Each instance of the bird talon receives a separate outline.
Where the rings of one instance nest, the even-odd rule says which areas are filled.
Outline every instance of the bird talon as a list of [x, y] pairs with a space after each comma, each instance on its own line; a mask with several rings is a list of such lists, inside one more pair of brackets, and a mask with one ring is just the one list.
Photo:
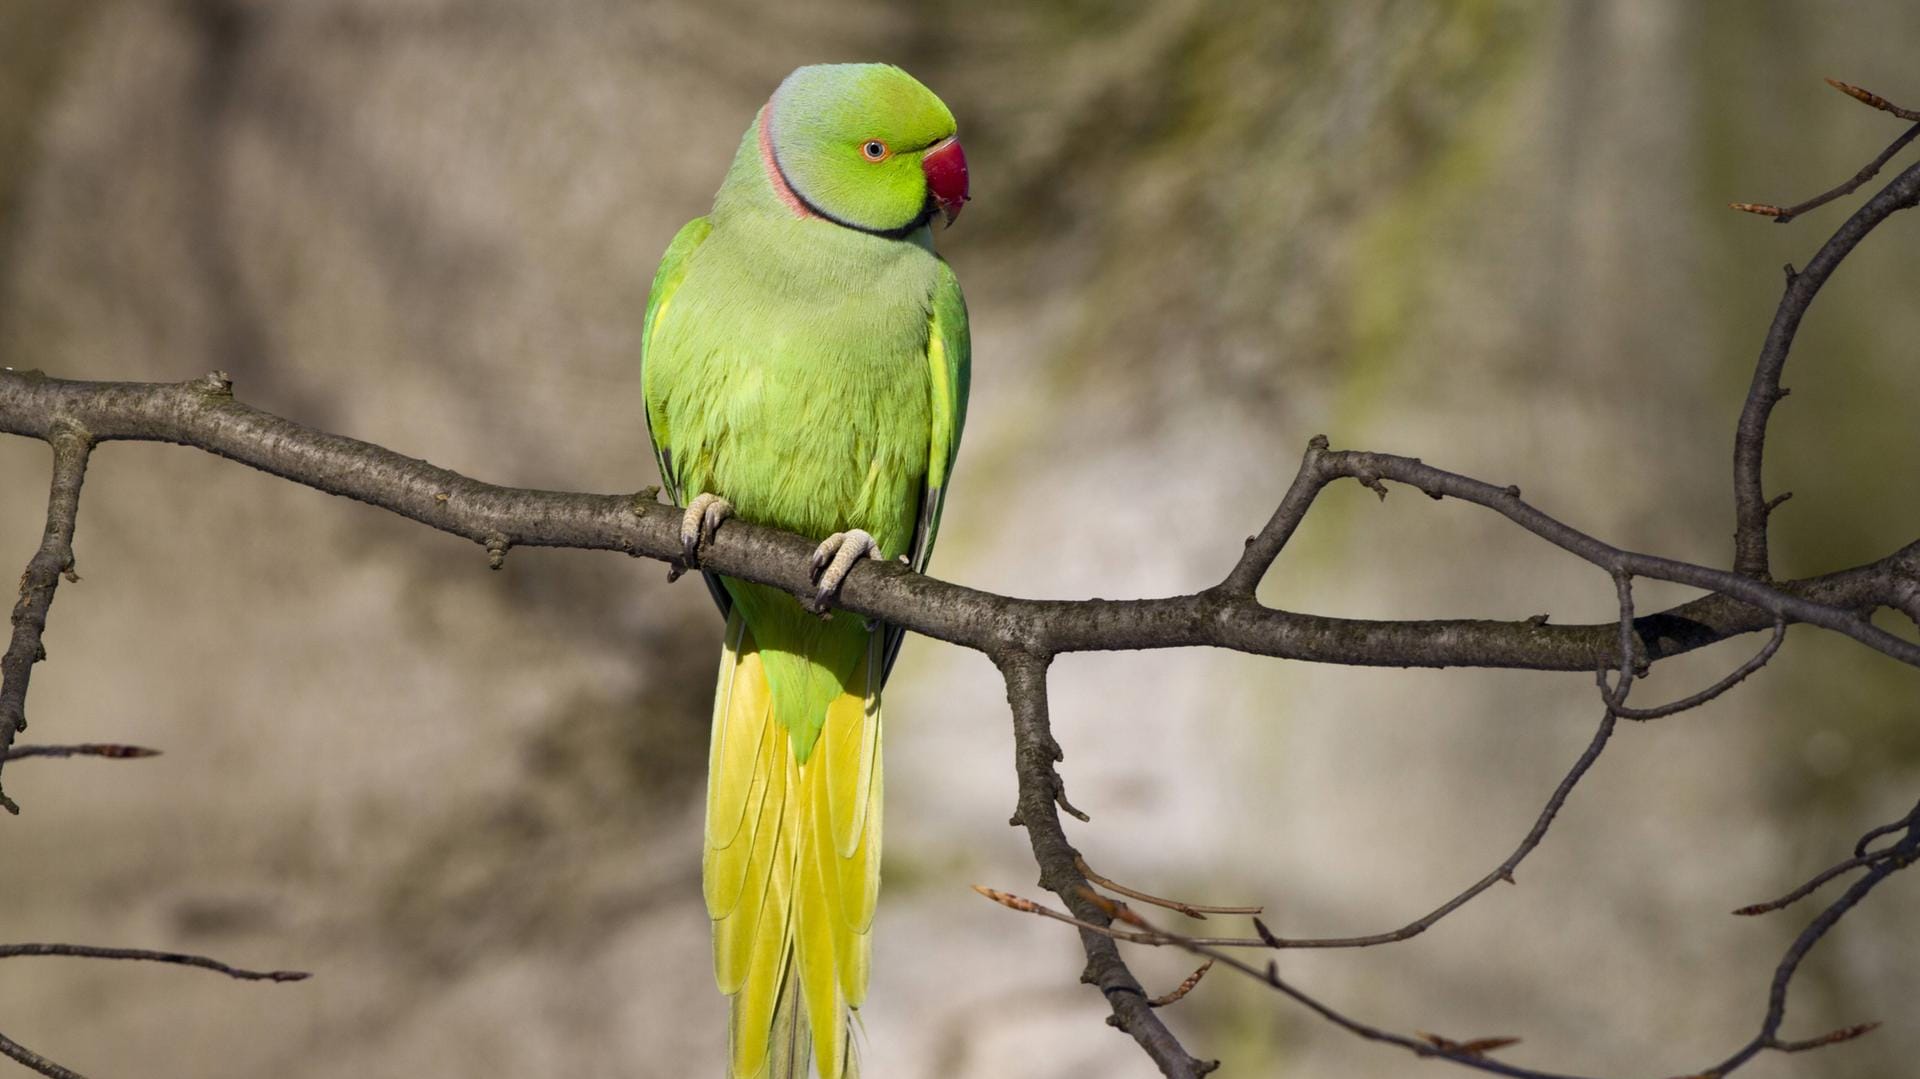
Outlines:
[[683, 546], [685, 569], [698, 565], [700, 547], [712, 541], [719, 525], [732, 516], [734, 508], [725, 499], [711, 493], [701, 493], [690, 502], [685, 511], [681, 525], [680, 538]]
[[812, 579], [818, 580], [822, 572], [830, 563], [834, 555], [841, 546], [845, 538], [843, 533], [835, 533], [819, 545], [811, 560], [810, 575]]
[[815, 613], [824, 613], [853, 567], [863, 558], [884, 559], [874, 538], [864, 530], [853, 529], [831, 535], [818, 546], [812, 561], [812, 575], [818, 584], [811, 607]]

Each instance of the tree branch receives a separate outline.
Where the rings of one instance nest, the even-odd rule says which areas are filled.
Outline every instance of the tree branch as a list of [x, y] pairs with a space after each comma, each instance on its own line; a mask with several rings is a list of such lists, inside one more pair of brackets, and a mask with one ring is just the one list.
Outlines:
[[[196, 447], [315, 489], [358, 500], [498, 551], [520, 546], [610, 550], [676, 563], [682, 559], [678, 510], [659, 504], [652, 489], [636, 495], [581, 494], [495, 486], [365, 442], [312, 429], [236, 401], [224, 376], [174, 384], [67, 381], [39, 374], [0, 371], [0, 432], [47, 439], [54, 417], [71, 416], [100, 440], [158, 441]], [[1376, 620], [1333, 618], [1266, 608], [1225, 585], [1189, 595], [1135, 600], [1033, 600], [1002, 596], [922, 576], [896, 564], [864, 560], [849, 576], [835, 605], [941, 640], [986, 652], [1017, 648], [1050, 655], [1073, 651], [1212, 646], [1289, 659], [1366, 666], [1489, 667], [1591, 672], [1614, 657], [1615, 624], [1552, 626], [1536, 620]], [[1777, 610], [1797, 622], [1804, 613], [1859, 638], [1858, 612], [1893, 603], [1920, 573], [1920, 541], [1862, 566], [1770, 586], [1695, 566], [1617, 550], [1542, 515], [1502, 489], [1384, 454], [1326, 453], [1294, 483], [1317, 491], [1338, 474], [1385, 476], [1488, 504], [1592, 560], [1626, 559], [1636, 574], [1714, 589], [1725, 583], [1740, 594], [1711, 595], [1635, 620], [1635, 632], [1648, 661], [1664, 658], [1775, 625]], [[702, 567], [810, 597], [812, 540], [732, 519], [701, 552]], [[1874, 630], [1908, 660], [1920, 649]]]
[[[1766, 664], [1782, 646], [1789, 621], [1804, 620], [1838, 632], [1915, 666], [1920, 649], [1869, 624], [1870, 607], [1889, 606], [1920, 623], [1920, 581], [1913, 544], [1866, 573], [1877, 578], [1876, 597], [1868, 607], [1824, 604], [1768, 589], [1767, 517], [1788, 495], [1766, 500], [1760, 483], [1767, 419], [1784, 392], [1778, 382], [1801, 318], [1832, 271], [1875, 226], [1893, 213], [1920, 203], [1920, 164], [1906, 170], [1850, 218], [1823, 247], [1804, 274], [1788, 269], [1788, 285], [1761, 354], [1735, 439], [1736, 560], [1733, 574], [1619, 550], [1572, 529], [1522, 502], [1518, 492], [1428, 468], [1416, 460], [1363, 453], [1331, 453], [1324, 437], [1313, 440], [1282, 503], [1214, 593], [1248, 600], [1310, 509], [1320, 489], [1334, 477], [1348, 476], [1386, 498], [1385, 478], [1412, 484], [1436, 499], [1451, 495], [1494, 509], [1526, 529], [1606, 570], [1615, 581], [1620, 614], [1611, 665], [1620, 675], [1609, 688], [1604, 655], [1595, 667], [1607, 710], [1594, 740], [1559, 786], [1528, 836], [1504, 865], [1423, 918], [1391, 932], [1356, 938], [1290, 941], [1275, 937], [1257, 917], [1252, 920], [1260, 939], [1197, 938], [1160, 930], [1126, 908], [1083, 887], [1069, 915], [984, 887], [982, 893], [1011, 908], [1074, 924], [1083, 936], [1181, 948], [1251, 975], [1357, 1036], [1484, 1071], [1530, 1079], [1571, 1079], [1493, 1061], [1485, 1055], [1518, 1039], [1496, 1038], [1464, 1043], [1433, 1035], [1408, 1038], [1347, 1017], [1283, 980], [1271, 961], [1263, 971], [1219, 950], [1224, 947], [1355, 947], [1389, 943], [1415, 936], [1504, 877], [1539, 843], [1554, 815], [1606, 745], [1618, 718], [1655, 719], [1697, 707], [1721, 695]], [[1654, 657], [1634, 611], [1634, 575], [1692, 584], [1774, 613], [1773, 635], [1760, 651], [1715, 684], [1663, 706], [1638, 710], [1624, 704], [1636, 675]], [[1697, 1079], [1721, 1079], [1767, 1049], [1792, 1054], [1861, 1037], [1879, 1024], [1858, 1024], [1804, 1040], [1781, 1040], [1788, 989], [1802, 959], [1836, 922], [1890, 875], [1920, 860], [1920, 805], [1905, 818], [1866, 833], [1852, 856], [1778, 900], [1741, 909], [1738, 914], [1757, 914], [1793, 903], [1847, 872], [1865, 868], [1868, 872], [1808, 925], [1777, 964], [1759, 1034]], [[1741, 206], [1775, 212], [1782, 219], [1855, 190], [1920, 132], [1916, 125], [1845, 185], [1794, 210]], [[1858, 88], [1834, 84], [1869, 104], [1909, 119], [1920, 117]], [[1867, 849], [1881, 835], [1904, 830], [1905, 837], [1888, 847]], [[1729, 577], [1762, 584], [1758, 592]], [[1115, 918], [1135, 928], [1113, 928]]]
[[[1345, 664], [1522, 667], [1584, 671], [1647, 662], [1768, 625], [1800, 620], [1835, 630], [1911, 663], [1920, 649], [1872, 627], [1856, 612], [1893, 601], [1920, 558], [1920, 541], [1866, 566], [1778, 586], [1699, 566], [1621, 550], [1567, 526], [1521, 500], [1519, 493], [1392, 455], [1331, 450], [1317, 437], [1279, 508], [1220, 586], [1187, 596], [1127, 601], [1034, 601], [994, 595], [926, 578], [889, 563], [865, 563], [847, 580], [839, 606], [993, 655], [1004, 673], [1014, 714], [1021, 796], [1017, 821], [1026, 825], [1045, 883], [1089, 926], [1105, 923], [1057, 815], [1066, 803], [1054, 765], [1060, 755], [1047, 724], [1044, 671], [1059, 651], [1216, 645], [1254, 653]], [[317, 489], [360, 500], [480, 544], [495, 567], [513, 545], [617, 550], [680, 564], [679, 513], [652, 497], [576, 494], [497, 487], [373, 445], [308, 428], [239, 403], [219, 374], [182, 384], [88, 383], [0, 371], [0, 431], [48, 439], [56, 445], [56, 497], [48, 534], [64, 538], [35, 557], [38, 566], [70, 567], [71, 516], [87, 445], [106, 440], [162, 441], [195, 446]], [[1327, 483], [1351, 477], [1384, 495], [1386, 479], [1482, 505], [1625, 581], [1633, 573], [1723, 591], [1655, 615], [1635, 618], [1628, 599], [1620, 621], [1590, 626], [1547, 626], [1541, 621], [1369, 621], [1324, 618], [1264, 608], [1252, 592]], [[1161, 1021], [1108, 935], [1085, 930], [1086, 978], [1108, 997], [1114, 1024], [1133, 1036], [1167, 1076], [1203, 1076], [1216, 1065], [1191, 1056]], [[700, 557], [705, 568], [809, 595], [812, 542], [786, 533], [730, 521]], [[1605, 726], [1511, 862], [1525, 856], [1611, 730]], [[1431, 917], [1441, 916], [1487, 886], [1489, 879]]]
[[[1612, 574], [1644, 577], [1702, 588], [1746, 603], [1783, 619], [1817, 625], [1842, 634], [1909, 665], [1920, 666], [1920, 646], [1878, 628], [1855, 611], [1819, 603], [1730, 572], [1616, 548], [1560, 522], [1521, 500], [1519, 487], [1501, 487], [1431, 467], [1416, 459], [1354, 451], [1321, 454], [1315, 467], [1328, 478], [1350, 476], [1373, 487], [1386, 478], [1414, 486], [1434, 498], [1454, 497], [1492, 509], [1534, 534]], [[1902, 555], [1920, 555], [1920, 544], [1904, 549]], [[1920, 166], [1916, 166], [1916, 183], [1920, 185]]]
[[[26, 729], [25, 700], [34, 664], [47, 656], [42, 641], [53, 597], [62, 577], [76, 582], [72, 542], [77, 520], [78, 504], [92, 445], [87, 429], [73, 421], [49, 417], [43, 435], [54, 452], [46, 523], [41, 544], [21, 575], [19, 597], [13, 609], [11, 641], [0, 661], [0, 764], [9, 756], [16, 734]], [[20, 807], [0, 789], [0, 808], [17, 815]]]
[[[1763, 343], [1737, 428], [1734, 452], [1734, 479], [1736, 508], [1735, 571], [1758, 578], [1770, 576], [1767, 523], [1774, 506], [1763, 495], [1762, 462], [1767, 425], [1774, 406], [1786, 395], [1779, 382], [1802, 318], [1834, 270], [1869, 233], [1896, 212], [1913, 207], [1920, 198], [1920, 163], [1907, 168], [1843, 223], [1802, 272], [1795, 272], [1789, 265], [1785, 290]], [[1853, 182], [1793, 210], [1797, 212], [1856, 189], [1920, 132], [1920, 123], [1900, 137]], [[1777, 220], [1790, 220], [1794, 213], [1782, 210]]]
[[[1057, 811], [1061, 782], [1054, 766], [1064, 756], [1051, 733], [1046, 688], [1048, 657], [1014, 650], [994, 657], [1004, 677], [1014, 723], [1018, 802], [1011, 823], [1026, 829], [1036, 862], [1042, 870], [1040, 885], [1056, 893], [1077, 916], [1097, 925], [1105, 925], [1107, 916], [1088, 898], [1091, 888], [1079, 868], [1080, 856], [1067, 839]], [[1080, 980], [1101, 989], [1113, 1013], [1108, 1021], [1130, 1035], [1170, 1079], [1197, 1079], [1218, 1068], [1218, 1061], [1199, 1061], [1189, 1054], [1156, 1014], [1151, 999], [1121, 957], [1112, 938], [1084, 929], [1080, 937], [1088, 960]]]

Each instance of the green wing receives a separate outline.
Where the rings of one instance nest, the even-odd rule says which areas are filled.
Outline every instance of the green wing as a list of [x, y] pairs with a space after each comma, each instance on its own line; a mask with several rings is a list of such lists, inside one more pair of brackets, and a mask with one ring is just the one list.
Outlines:
[[[655, 394], [647, 384], [647, 355], [651, 351], [656, 324], [668, 307], [685, 274], [690, 256], [711, 232], [712, 226], [705, 216], [689, 221], [675, 236], [662, 258], [649, 293], [648, 304], [643, 325], [641, 370], [647, 428], [663, 487], [674, 505], [684, 504], [668, 446], [668, 433], [665, 415], [656, 411], [655, 402], [664, 396]], [[730, 613], [731, 599], [715, 574], [704, 573], [705, 582], [723, 617]]]
[[950, 475], [957, 456], [967, 409], [970, 375], [970, 339], [968, 317], [963, 295], [951, 268], [941, 259], [933, 297], [928, 349], [932, 392], [930, 460], [910, 560], [915, 572], [924, 572], [931, 558]]
[[646, 384], [646, 357], [651, 350], [654, 328], [685, 276], [689, 257], [711, 231], [712, 226], [706, 217], [699, 217], [688, 222], [675, 236], [662, 258], [649, 293], [642, 338], [642, 381], [646, 399], [646, 419], [649, 436], [664, 487], [670, 499], [676, 504], [682, 503], [677, 481], [666, 446], [668, 439], [664, 415], [656, 412], [654, 405], [656, 396]]
[[[909, 561], [913, 571], [924, 572], [930, 562], [953, 466], [956, 460], [967, 410], [971, 364], [969, 323], [964, 298], [954, 273], [942, 258], [932, 298], [927, 352], [932, 400], [930, 454]], [[884, 672], [890, 673], [905, 632], [890, 626], [887, 631]]]

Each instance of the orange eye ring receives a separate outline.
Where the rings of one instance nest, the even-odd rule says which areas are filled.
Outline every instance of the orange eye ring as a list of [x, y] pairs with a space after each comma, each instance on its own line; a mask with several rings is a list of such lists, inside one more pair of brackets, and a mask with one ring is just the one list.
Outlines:
[[883, 141], [876, 139], [871, 139], [864, 142], [861, 148], [861, 152], [868, 161], [877, 163], [886, 159], [891, 156], [891, 151]]

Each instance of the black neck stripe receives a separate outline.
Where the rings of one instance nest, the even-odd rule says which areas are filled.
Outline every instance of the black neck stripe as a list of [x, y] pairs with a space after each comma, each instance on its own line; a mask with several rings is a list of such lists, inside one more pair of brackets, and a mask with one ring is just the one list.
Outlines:
[[[780, 180], [807, 211], [829, 222], [851, 230], [887, 239], [902, 240], [929, 223], [937, 211], [937, 206], [930, 192], [919, 213], [903, 225], [892, 228], [872, 228], [849, 221], [822, 209], [803, 193], [793, 182], [780, 161], [777, 143], [769, 125], [767, 148], [769, 155]], [[768, 108], [764, 122], [770, 123], [772, 109]]]

